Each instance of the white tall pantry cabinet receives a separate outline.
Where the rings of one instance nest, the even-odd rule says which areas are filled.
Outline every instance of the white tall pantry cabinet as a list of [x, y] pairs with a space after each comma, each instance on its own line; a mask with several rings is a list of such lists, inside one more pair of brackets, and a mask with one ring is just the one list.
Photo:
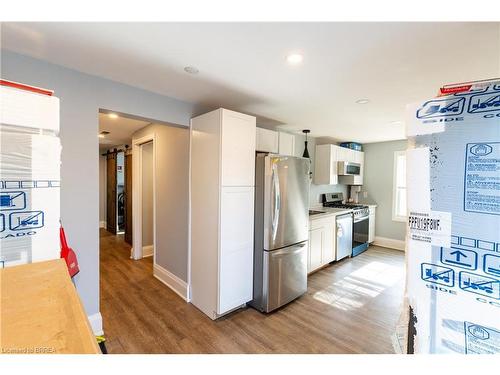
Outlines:
[[256, 123], [255, 117], [224, 109], [219, 109], [191, 119], [191, 126], [191, 302], [208, 316], [214, 319], [243, 305], [252, 299], [253, 283], [254, 192], [255, 176]]

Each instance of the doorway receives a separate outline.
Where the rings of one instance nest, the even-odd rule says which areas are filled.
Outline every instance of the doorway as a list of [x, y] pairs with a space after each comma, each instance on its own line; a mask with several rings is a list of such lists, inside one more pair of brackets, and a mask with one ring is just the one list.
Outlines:
[[156, 161], [156, 149], [155, 134], [150, 134], [133, 141], [132, 148], [132, 153], [135, 155], [133, 160], [132, 185], [133, 196], [132, 198], [133, 206], [132, 211], [135, 213], [133, 217], [133, 230], [132, 259], [140, 259], [144, 257], [153, 256], [153, 262], [155, 262], [156, 234], [156, 225], [155, 214], [156, 202], [155, 197], [156, 175], [155, 171]]
[[105, 231], [107, 236], [115, 236], [117, 241], [124, 241], [123, 248], [128, 247], [128, 256], [132, 255], [133, 233], [133, 199], [132, 195], [133, 183], [133, 165], [132, 140], [135, 133], [148, 126], [152, 123], [144, 119], [130, 117], [105, 110], [99, 110], [99, 130], [98, 134], [99, 144], [99, 156], [100, 182], [99, 186], [100, 212], [100, 225], [101, 231]]
[[140, 146], [142, 155], [141, 177], [142, 191], [142, 256], [144, 257], [153, 256], [154, 252], [154, 240], [153, 242], [154, 233], [153, 226], [154, 228], [153, 185], [153, 143], [152, 141]]
[[108, 150], [104, 155], [106, 158], [106, 230], [112, 234], [123, 234], [126, 242], [131, 245], [132, 241], [132, 228], [131, 219], [132, 215], [131, 194], [131, 178], [132, 155], [128, 150], [128, 145], [124, 149], [118, 149]]

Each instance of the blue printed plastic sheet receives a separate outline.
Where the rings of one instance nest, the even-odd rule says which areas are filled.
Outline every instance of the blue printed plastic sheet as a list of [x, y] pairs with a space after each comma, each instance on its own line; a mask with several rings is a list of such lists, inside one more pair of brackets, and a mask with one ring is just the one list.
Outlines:
[[[408, 107], [407, 133], [411, 147], [407, 152], [408, 207], [410, 220], [408, 225], [407, 262], [408, 277], [407, 296], [417, 318], [414, 345], [416, 353], [454, 353], [473, 354], [500, 353], [500, 82], [492, 82], [472, 88], [467, 92], [431, 99]], [[450, 225], [440, 225], [447, 220], [448, 214], [450, 219]]]

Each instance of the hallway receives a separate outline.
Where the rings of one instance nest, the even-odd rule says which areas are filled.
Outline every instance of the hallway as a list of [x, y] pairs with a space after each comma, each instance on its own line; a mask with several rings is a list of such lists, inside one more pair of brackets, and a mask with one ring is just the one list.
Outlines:
[[102, 229], [100, 233], [100, 300], [106, 344], [109, 353], [394, 353], [391, 341], [400, 312], [404, 286], [404, 252], [375, 247], [348, 261], [343, 261], [319, 271], [309, 277], [308, 292], [299, 299], [270, 315], [264, 315], [251, 308], [240, 310], [217, 321], [212, 321], [192, 305], [185, 302], [152, 275], [153, 261], [152, 257], [137, 261], [130, 260], [130, 246], [123, 241], [123, 236], [114, 236]]

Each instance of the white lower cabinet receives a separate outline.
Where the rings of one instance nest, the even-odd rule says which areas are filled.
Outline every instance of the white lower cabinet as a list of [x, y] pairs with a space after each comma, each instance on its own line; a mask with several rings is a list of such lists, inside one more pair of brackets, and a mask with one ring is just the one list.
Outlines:
[[324, 233], [325, 231], [323, 227], [319, 228], [309, 230], [309, 242], [308, 265], [308, 272], [311, 272], [317, 268], [321, 267], [321, 257], [324, 239]]
[[336, 243], [335, 228], [336, 228], [335, 221], [335, 216], [331, 215], [332, 216], [323, 216], [316, 218], [310, 218], [308, 265], [308, 274], [335, 260], [335, 247]]
[[374, 241], [375, 235], [375, 231], [376, 211], [376, 206], [369, 206], [369, 223], [368, 238], [368, 242], [371, 243]]
[[219, 276], [219, 296], [217, 313], [222, 314], [252, 299], [253, 289], [253, 250], [254, 222], [253, 218], [254, 208], [254, 187], [222, 187], [221, 200], [221, 234]]

